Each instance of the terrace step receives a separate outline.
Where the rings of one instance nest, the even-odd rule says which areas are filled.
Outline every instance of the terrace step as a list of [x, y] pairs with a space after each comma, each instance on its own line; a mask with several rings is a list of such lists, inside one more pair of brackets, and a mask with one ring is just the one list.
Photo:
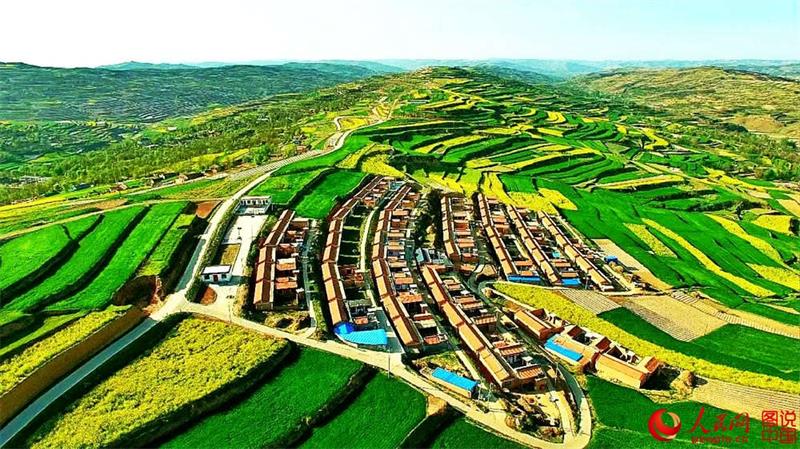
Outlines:
[[727, 322], [727, 323], [741, 325], [749, 327], [766, 332], [791, 338], [797, 339], [798, 335], [768, 326], [753, 322], [738, 316], [719, 311], [715, 316], [720, 319]]
[[598, 314], [615, 309], [620, 307], [620, 305], [601, 294], [594, 291], [588, 290], [563, 289], [559, 291], [569, 299], [575, 303], [596, 314]]
[[699, 299], [684, 292], [680, 291], [674, 291], [669, 295], [680, 301], [690, 305], [694, 304], [699, 301]]
[[673, 321], [654, 312], [632, 301], [627, 301], [622, 305], [646, 321], [678, 340], [688, 342], [700, 337], [705, 334], [700, 334], [678, 324]]
[[[800, 396], [794, 394], [767, 390], [745, 386], [713, 379], [704, 378], [699, 386], [695, 388], [691, 398], [703, 402], [707, 402], [713, 405], [731, 405], [738, 412], [750, 412], [751, 418], [760, 419], [762, 410], [795, 410], [800, 409]], [[723, 403], [714, 404], [719, 401]]]

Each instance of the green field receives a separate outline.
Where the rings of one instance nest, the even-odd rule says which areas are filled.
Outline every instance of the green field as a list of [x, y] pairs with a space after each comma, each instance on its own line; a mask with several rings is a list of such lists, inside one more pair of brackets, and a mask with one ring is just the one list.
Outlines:
[[199, 449], [203, 448], [216, 449], [228, 448], [235, 449], [274, 447], [305, 420], [311, 418], [338, 393], [342, 391], [347, 382], [360, 368], [360, 364], [349, 359], [311, 349], [302, 349], [295, 361], [281, 370], [275, 377], [268, 380], [248, 396], [229, 408], [202, 420], [165, 443], [162, 447], [173, 448]]
[[323, 427], [314, 429], [312, 436], [301, 444], [300, 448], [342, 448], [357, 449], [396, 448], [406, 436], [425, 416], [426, 405], [424, 396], [404, 383], [390, 379], [382, 372], [370, 381], [359, 396], [342, 412]]
[[295, 209], [298, 215], [309, 218], [314, 218], [321, 219], [326, 217], [340, 200], [344, 198], [351, 192], [360, 185], [362, 181], [367, 175], [360, 172], [342, 170], [338, 170], [327, 173], [322, 181], [310, 192], [304, 196]]
[[[642, 394], [630, 389], [591, 376], [587, 377], [588, 393], [597, 424], [593, 429], [593, 436], [588, 447], [594, 449], [638, 449], [659, 446], [649, 433], [647, 427], [647, 419], [656, 409], [663, 408], [680, 416], [682, 426], [676, 439], [669, 442], [668, 446], [686, 449], [699, 446], [692, 443], [689, 431], [694, 423], [701, 407], [705, 409], [701, 423], [706, 429], [713, 430], [716, 416], [725, 412], [727, 424], [737, 413], [719, 409], [710, 405], [688, 401], [668, 403], [654, 402]], [[741, 443], [736, 446], [759, 448], [776, 446], [761, 441], [760, 434], [761, 426], [755, 417], [750, 417], [749, 444]], [[732, 435], [745, 435], [744, 429], [738, 428], [728, 432]], [[704, 435], [698, 427], [695, 436]], [[702, 445], [702, 447], [723, 447], [721, 446]]]
[[56, 225], [46, 227], [40, 230], [34, 231], [4, 242], [0, 243], [0, 291], [5, 290], [27, 277], [59, 254], [71, 241], [64, 227]]
[[59, 414], [34, 431], [26, 443], [33, 448], [94, 447], [108, 447], [144, 432], [158, 432], [163, 422], [176, 423], [184, 420], [191, 407], [206, 396], [219, 393], [239, 382], [254, 370], [266, 370], [275, 356], [286, 349], [286, 341], [267, 338], [225, 323], [194, 318], [186, 318], [175, 326], [166, 337], [145, 353], [101, 382]]
[[58, 315], [43, 318], [41, 322], [33, 323], [22, 330], [13, 334], [9, 337], [5, 337], [0, 348], [0, 360], [6, 358], [8, 354], [16, 352], [54, 333], [73, 321], [88, 313], [84, 311], [80, 311], [72, 314]]
[[102, 307], [110, 302], [114, 293], [133, 275], [180, 213], [185, 209], [186, 203], [182, 202], [157, 204], [151, 207], [139, 223], [116, 250], [115, 255], [100, 273], [86, 287], [69, 298], [57, 302], [46, 309], [55, 311], [61, 310], [88, 309]]
[[139, 270], [139, 275], [146, 276], [150, 275], [159, 276], [163, 274], [171, 268], [170, 263], [175, 255], [181, 244], [186, 238], [192, 224], [196, 218], [194, 212], [182, 213], [172, 224], [156, 247]]
[[248, 193], [248, 195], [260, 196], [265, 195], [271, 196], [273, 203], [279, 205], [288, 205], [294, 200], [298, 193], [302, 191], [307, 185], [315, 180], [327, 170], [326, 167], [305, 172], [301, 172], [293, 174], [276, 176], [271, 176]]
[[115, 212], [108, 213], [103, 216], [100, 223], [86, 236], [79, 243], [79, 247], [73, 255], [50, 276], [33, 288], [9, 302], [5, 308], [29, 312], [48, 304], [48, 299], [64, 291], [87, 281], [86, 275], [97, 268], [99, 263], [120, 240], [125, 238], [124, 232], [132, 221], [142, 213], [144, 207], [132, 207]]
[[506, 439], [484, 430], [461, 417], [442, 430], [430, 445], [431, 449], [484, 449], [488, 448], [495, 449], [522, 449], [527, 447]]

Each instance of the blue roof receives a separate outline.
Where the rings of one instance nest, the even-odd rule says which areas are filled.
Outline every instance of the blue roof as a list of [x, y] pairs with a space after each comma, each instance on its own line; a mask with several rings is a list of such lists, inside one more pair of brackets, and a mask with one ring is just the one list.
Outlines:
[[441, 380], [464, 390], [471, 391], [476, 387], [477, 383], [476, 381], [469, 379], [442, 368], [437, 368], [432, 372], [433, 377]]
[[509, 275], [507, 280], [511, 282], [530, 283], [536, 283], [541, 282], [541, 278], [539, 276], [521, 275]]
[[349, 342], [359, 345], [384, 346], [388, 344], [388, 339], [386, 331], [383, 329], [375, 329], [377, 330], [355, 331], [347, 333], [339, 333], [338, 335], [343, 339]]
[[562, 285], [567, 285], [574, 286], [581, 285], [580, 279], [576, 278], [570, 278], [566, 279], [563, 279], [562, 283], [564, 284]]
[[545, 342], [545, 348], [555, 352], [573, 361], [577, 362], [582, 357], [580, 353], [577, 352], [564, 347], [556, 343], [554, 340], [557, 337], [553, 336]]
[[347, 322], [341, 322], [334, 327], [334, 332], [338, 335], [343, 335], [348, 334], [354, 331], [355, 331], [355, 326], [353, 323]]

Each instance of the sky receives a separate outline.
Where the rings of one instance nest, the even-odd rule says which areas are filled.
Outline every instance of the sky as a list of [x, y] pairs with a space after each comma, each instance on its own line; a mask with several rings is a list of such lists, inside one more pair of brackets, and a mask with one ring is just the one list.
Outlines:
[[473, 59], [508, 58], [605, 60], [800, 59], [800, 0], [334, 0], [220, 0], [3, 0], [0, 10], [0, 61], [64, 67], [103, 65], [127, 61], [185, 63], [213, 61], [230, 62], [266, 60], [371, 59]]

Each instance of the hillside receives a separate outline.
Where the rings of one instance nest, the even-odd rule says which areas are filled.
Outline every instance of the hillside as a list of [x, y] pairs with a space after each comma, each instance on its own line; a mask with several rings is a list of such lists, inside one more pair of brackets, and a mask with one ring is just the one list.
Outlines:
[[281, 93], [315, 89], [373, 75], [371, 70], [351, 65], [321, 64], [297, 64], [278, 66], [232, 66], [213, 68], [194, 68], [178, 70], [149, 69], [115, 70], [79, 68], [72, 69], [39, 67], [23, 64], [9, 63], [0, 65], [0, 120], [37, 121], [84, 120], [103, 120], [121, 122], [155, 122], [166, 118], [199, 112], [215, 105], [232, 105]]
[[708, 67], [701, 68], [650, 70], [624, 70], [590, 75], [576, 79], [575, 83], [591, 89], [611, 94], [622, 95], [639, 103], [660, 109], [676, 117], [691, 118], [704, 122], [715, 123], [724, 122], [742, 126], [753, 132], [769, 134], [774, 137], [800, 138], [800, 111], [797, 107], [800, 102], [800, 82], [788, 79], [757, 73]]

